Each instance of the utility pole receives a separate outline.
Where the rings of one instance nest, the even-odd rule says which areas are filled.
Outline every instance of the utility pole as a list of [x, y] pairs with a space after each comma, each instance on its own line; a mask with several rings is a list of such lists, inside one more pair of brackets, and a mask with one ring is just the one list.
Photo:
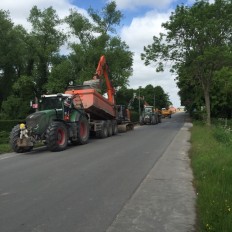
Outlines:
[[140, 90], [141, 86], [139, 86], [139, 118], [141, 114], [140, 101]]
[[154, 110], [155, 108], [155, 93], [154, 95]]

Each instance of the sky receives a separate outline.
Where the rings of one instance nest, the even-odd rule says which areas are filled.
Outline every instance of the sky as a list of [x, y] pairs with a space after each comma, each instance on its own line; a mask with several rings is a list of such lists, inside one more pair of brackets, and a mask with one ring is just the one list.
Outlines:
[[[115, 0], [118, 9], [122, 12], [124, 16], [119, 27], [117, 28], [118, 34], [126, 43], [134, 54], [133, 70], [133, 74], [129, 79], [129, 84], [128, 88], [136, 89], [140, 86], [145, 87], [150, 84], [154, 86], [161, 86], [175, 107], [180, 107], [180, 100], [178, 94], [179, 89], [177, 88], [174, 75], [170, 73], [168, 67], [166, 68], [164, 72], [156, 73], [154, 65], [149, 66], [145, 66], [140, 56], [143, 51], [143, 47], [152, 43], [153, 35], [158, 36], [160, 32], [165, 31], [161, 26], [162, 23], [168, 21], [170, 15], [178, 4], [192, 4], [194, 0]], [[60, 18], [62, 18], [69, 15], [69, 9], [74, 9], [87, 16], [87, 9], [91, 7], [96, 10], [101, 10], [109, 0], [30, 0], [0, 0], [0, 9], [9, 11], [12, 22], [23, 25], [27, 29], [31, 28], [27, 21], [31, 9], [35, 4], [39, 9], [43, 10], [48, 7], [52, 6], [56, 11]]]

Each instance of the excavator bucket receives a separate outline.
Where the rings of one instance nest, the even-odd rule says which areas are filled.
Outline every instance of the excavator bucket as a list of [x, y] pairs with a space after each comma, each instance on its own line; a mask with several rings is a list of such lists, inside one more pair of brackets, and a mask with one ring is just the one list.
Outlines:
[[123, 124], [119, 124], [118, 127], [118, 131], [119, 133], [123, 133], [134, 129], [134, 124], [130, 122]]

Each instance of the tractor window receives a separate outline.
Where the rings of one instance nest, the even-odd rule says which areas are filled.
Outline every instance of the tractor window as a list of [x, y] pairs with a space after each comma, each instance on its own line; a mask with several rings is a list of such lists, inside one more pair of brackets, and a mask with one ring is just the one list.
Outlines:
[[145, 112], [147, 113], [151, 113], [152, 112], [152, 108], [145, 108]]
[[47, 98], [42, 98], [40, 101], [39, 108], [40, 112], [42, 110], [59, 109], [62, 109], [62, 99], [57, 97], [45, 97]]

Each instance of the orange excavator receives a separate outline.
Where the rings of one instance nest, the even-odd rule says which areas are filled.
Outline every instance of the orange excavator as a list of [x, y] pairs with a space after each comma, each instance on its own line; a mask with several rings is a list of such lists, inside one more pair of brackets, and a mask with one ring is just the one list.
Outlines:
[[109, 71], [109, 68], [104, 55], [103, 54], [100, 58], [96, 71], [95, 75], [94, 75], [93, 79], [100, 79], [103, 75], [104, 77], [106, 82], [107, 90], [108, 99], [110, 103], [115, 104], [115, 100], [114, 95], [115, 97], [115, 91], [114, 87], [113, 87], [108, 75]]
[[[111, 136], [116, 134], [119, 132], [125, 132], [129, 130], [133, 130], [134, 126], [129, 117], [128, 111], [124, 107], [116, 105], [115, 98], [115, 90], [108, 76], [109, 70], [106, 60], [104, 55], [101, 56], [95, 73], [92, 80], [86, 81], [83, 85], [79, 86], [69, 86], [65, 93], [66, 94], [79, 95], [83, 105], [84, 109], [87, 114], [89, 118], [89, 122], [90, 132], [94, 133], [98, 138], [103, 138]], [[99, 93], [99, 87], [103, 77], [104, 77], [107, 89], [107, 94], [108, 98], [106, 98]]]

